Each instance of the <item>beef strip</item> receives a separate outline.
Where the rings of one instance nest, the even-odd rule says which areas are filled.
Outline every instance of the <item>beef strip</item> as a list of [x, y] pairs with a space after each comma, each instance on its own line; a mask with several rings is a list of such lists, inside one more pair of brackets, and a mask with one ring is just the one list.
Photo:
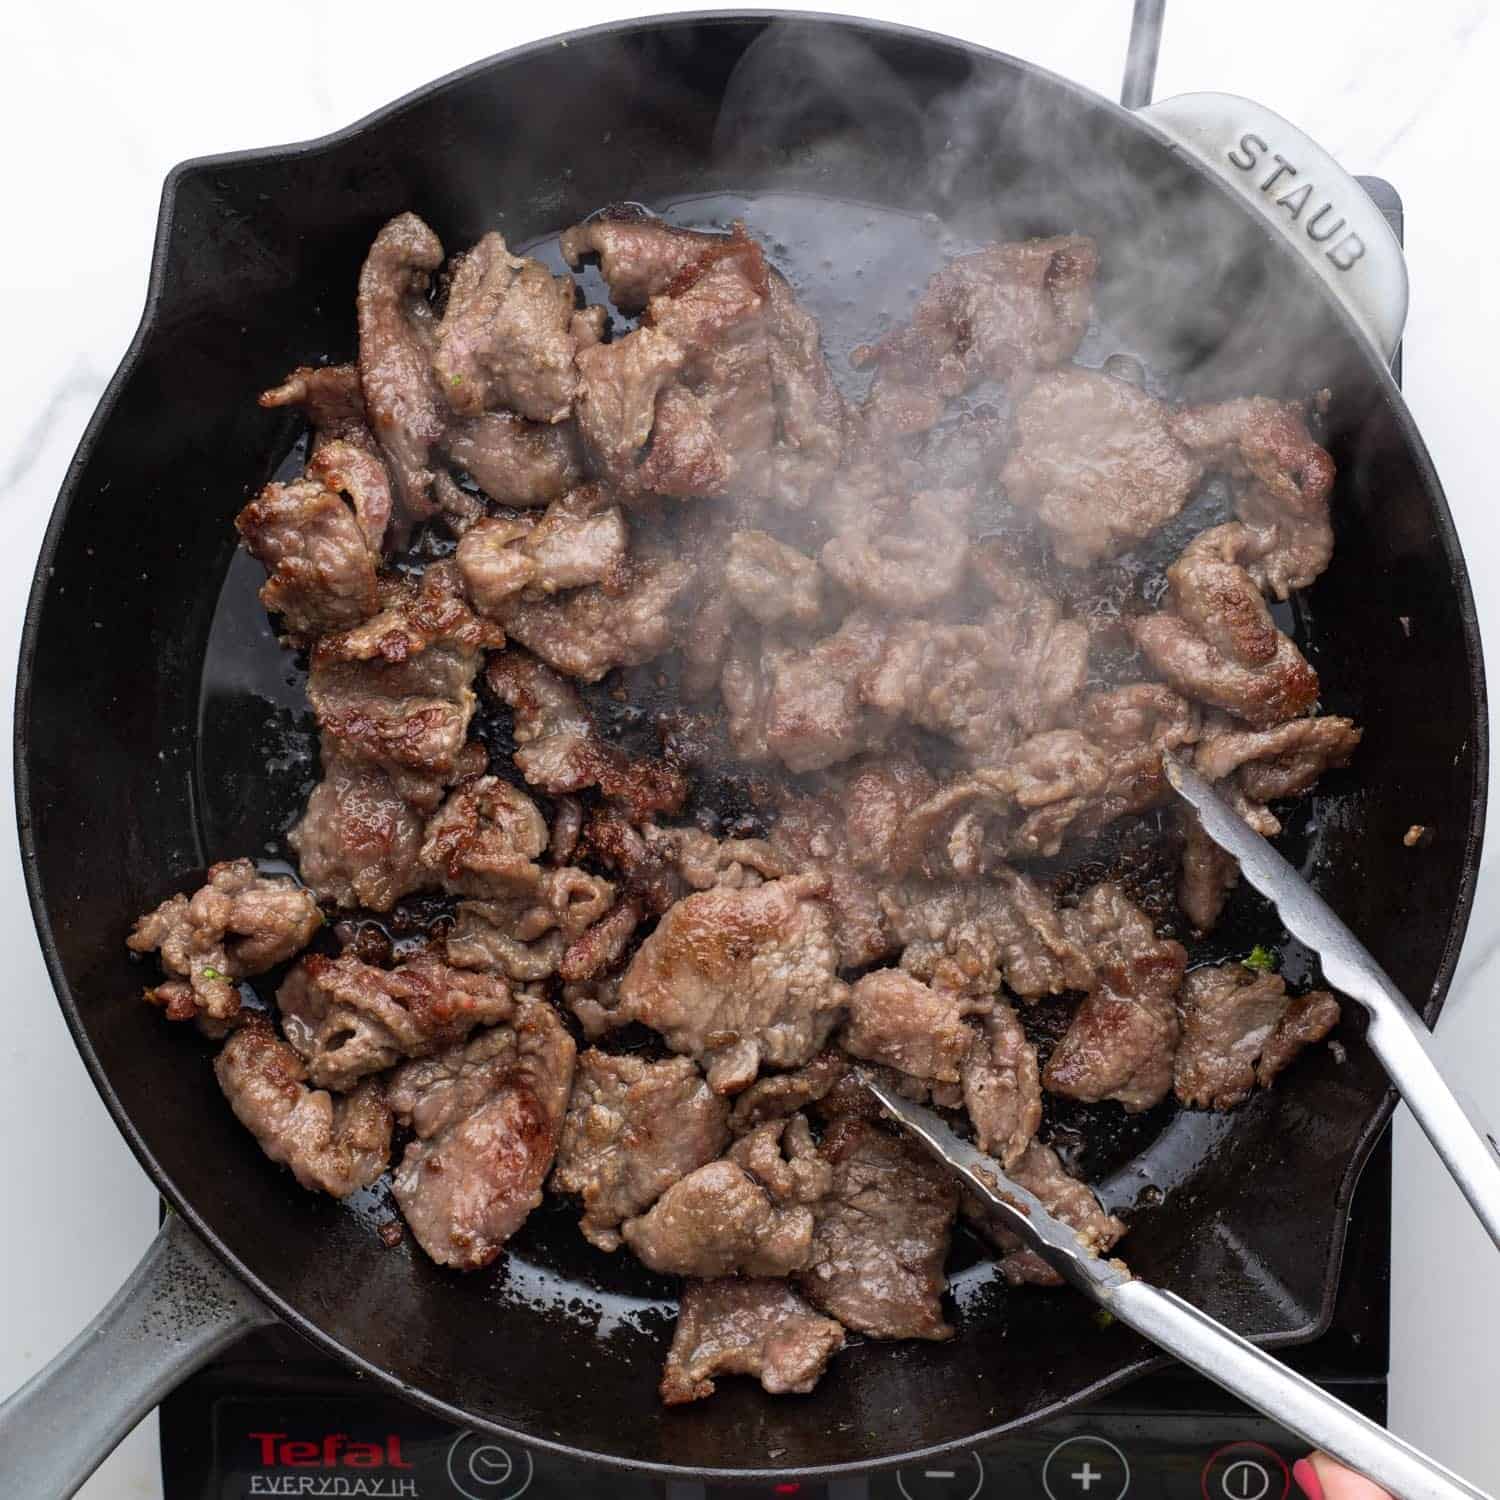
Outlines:
[[679, 499], [721, 496], [728, 488], [735, 469], [734, 458], [715, 423], [712, 402], [683, 385], [668, 385], [657, 394], [650, 445], [632, 476], [634, 485], [651, 493]]
[[1027, 877], [1001, 866], [984, 883], [912, 882], [887, 889], [882, 902], [895, 943], [902, 947], [902, 968], [922, 980], [981, 995], [992, 995], [1002, 982], [1025, 1000], [1093, 986], [1095, 973], [1089, 949], [1058, 912], [1046, 894]]
[[1016, 1163], [1029, 1146], [1042, 1120], [1042, 1096], [1036, 1048], [1028, 1041], [1012, 1007], [997, 998], [975, 1034], [961, 1066], [964, 1106], [974, 1127], [976, 1145], [1008, 1169]]
[[[631, 901], [616, 905], [616, 889], [610, 882], [579, 868], [563, 866], [540, 873], [539, 883], [531, 889], [520, 888], [499, 899], [460, 902], [454, 927], [445, 940], [449, 961], [459, 968], [492, 970], [520, 982], [535, 982], [561, 972], [566, 979], [587, 978], [610, 957], [592, 952], [594, 946], [620, 936], [620, 921], [624, 922], [623, 937], [628, 937], [641, 915]], [[581, 959], [585, 952], [593, 961], [586, 964]]]
[[[821, 875], [828, 882], [823, 901], [832, 923], [840, 968], [861, 967], [889, 955], [894, 946], [880, 903], [880, 887], [854, 863], [844, 810], [833, 797], [783, 796], [769, 842], [790, 867]], [[852, 814], [857, 804], [852, 799], [846, 809]]]
[[437, 1263], [468, 1271], [488, 1264], [541, 1200], [543, 1183], [552, 1167], [571, 1086], [576, 1047], [552, 1007], [542, 1001], [521, 999], [511, 1024], [491, 1028], [435, 1057], [405, 1063], [390, 1076], [389, 1100], [398, 1120], [414, 1128], [416, 1139], [407, 1147], [392, 1182], [392, 1192], [420, 1246]]
[[786, 623], [806, 627], [817, 625], [822, 613], [821, 581], [815, 561], [761, 530], [734, 531], [729, 538], [724, 573], [724, 587], [735, 606], [764, 626]]
[[1035, 514], [1050, 536], [1055, 556], [1067, 566], [1082, 567], [1130, 548], [1179, 512], [1202, 475], [1202, 465], [1174, 434], [1169, 409], [1133, 385], [1100, 372], [1074, 367], [1042, 373], [1018, 401], [1014, 416], [1016, 440], [1001, 475], [1010, 502]]
[[1186, 968], [1186, 952], [1178, 942], [1157, 937], [1149, 917], [1115, 884], [1093, 886], [1075, 910], [1064, 913], [1064, 922], [1077, 941], [1090, 951], [1097, 978], [1044, 1069], [1043, 1082], [1048, 1091], [1092, 1103], [1114, 1098], [1133, 1114], [1159, 1103], [1171, 1086], [1173, 1059], [1181, 1035], [1175, 1000]]
[[[1217, 783], [1250, 825], [1268, 838], [1280, 832], [1280, 822], [1267, 805], [1270, 801], [1297, 796], [1311, 789], [1325, 769], [1346, 766], [1363, 733], [1348, 717], [1326, 716], [1293, 719], [1266, 730], [1244, 729], [1223, 716], [1208, 723], [1193, 756], [1196, 769]], [[1184, 848], [1177, 896], [1182, 909], [1199, 930], [1208, 931], [1216, 922], [1239, 874], [1237, 862], [1204, 835], [1195, 814], [1183, 813]]]
[[1087, 328], [1097, 255], [1093, 241], [1078, 235], [995, 244], [951, 261], [931, 278], [908, 323], [874, 345], [855, 350], [856, 365], [876, 365], [875, 377], [862, 416], [866, 431], [877, 441], [930, 428], [942, 418], [945, 401], [986, 380], [1010, 383], [1034, 370], [1060, 364], [1075, 352]]
[[378, 555], [373, 552], [353, 510], [335, 490], [306, 477], [288, 484], [272, 482], [236, 516], [235, 524], [247, 549], [267, 570], [268, 576], [258, 595], [268, 611], [282, 616], [289, 634], [306, 638], [355, 625], [376, 613], [380, 606], [377, 584]]
[[478, 612], [494, 617], [503, 616], [508, 600], [525, 590], [534, 596], [625, 578], [628, 538], [622, 512], [599, 486], [585, 486], [553, 501], [539, 521], [527, 518], [481, 520], [465, 533], [454, 556], [468, 596]]
[[970, 490], [930, 490], [914, 494], [904, 515], [891, 529], [847, 531], [834, 536], [824, 546], [819, 556], [824, 570], [844, 589], [865, 604], [907, 614], [929, 608], [955, 592], [964, 578], [968, 555], [968, 524], [975, 498]]
[[611, 297], [623, 313], [632, 314], [643, 311], [651, 297], [662, 294], [710, 248], [724, 237], [674, 226], [633, 204], [612, 205], [563, 233], [559, 242], [564, 259], [576, 270], [586, 257], [596, 257]]
[[1322, 990], [1303, 997], [1291, 1026], [1281, 1029], [1293, 1006], [1280, 976], [1231, 962], [1193, 970], [1182, 987], [1182, 1041], [1176, 1056], [1172, 1086], [1179, 1100], [1187, 1105], [1227, 1110], [1246, 1100], [1258, 1081], [1266, 1086], [1305, 1044], [1325, 1036], [1339, 1018], [1338, 1002]]
[[418, 585], [394, 579], [387, 586], [388, 606], [365, 624], [321, 639], [313, 651], [307, 690], [319, 723], [325, 767], [340, 761], [384, 769], [399, 794], [424, 812], [436, 806], [446, 785], [463, 772], [467, 729], [476, 700], [469, 684], [478, 669], [481, 650], [504, 640], [496, 627], [476, 617], [458, 595], [458, 576], [451, 563], [430, 563]]
[[[1097, 1255], [1105, 1255], [1126, 1232], [1126, 1224], [1104, 1210], [1090, 1186], [1069, 1174], [1052, 1147], [1035, 1140], [1006, 1172], [1013, 1181], [1033, 1193], [1051, 1213], [1076, 1231], [1085, 1250]], [[1024, 1246], [1020, 1238], [991, 1216], [980, 1199], [965, 1197], [964, 1213], [1004, 1253], [998, 1268], [1011, 1285], [1061, 1286], [1063, 1278], [1036, 1252]]]
[[780, 761], [791, 771], [806, 772], [836, 764], [866, 750], [881, 737], [881, 720], [861, 700], [859, 685], [864, 674], [876, 664], [887, 640], [888, 628], [873, 612], [857, 611], [846, 618], [837, 631], [804, 649], [769, 653], [759, 667], [765, 683], [763, 705], [753, 728], [731, 729], [737, 751], [763, 734], [767, 755]]
[[811, 1060], [835, 1025], [847, 994], [836, 976], [838, 956], [828, 913], [819, 899], [827, 882], [818, 874], [806, 874], [745, 889], [718, 889], [696, 893], [675, 904], [639, 949], [621, 983], [622, 1006], [628, 1015], [661, 1032], [673, 1050], [693, 1056], [706, 1065], [711, 1086], [720, 1094], [737, 1092], [752, 1083], [762, 1062], [779, 1067], [797, 1066]]
[[903, 620], [890, 634], [878, 664], [861, 678], [862, 700], [884, 714], [899, 717], [948, 738], [973, 755], [991, 759], [1004, 753], [1019, 737], [1052, 727], [1082, 691], [1088, 669], [1088, 630], [1081, 621], [1061, 619], [1058, 605], [1039, 590], [1029, 589], [987, 613], [981, 625], [946, 624], [923, 620]]
[[537, 892], [543, 874], [536, 861], [547, 845], [548, 829], [540, 810], [524, 792], [492, 775], [483, 775], [457, 784], [428, 823], [419, 859], [434, 884], [453, 894], [484, 898]]
[[745, 1374], [757, 1378], [768, 1395], [809, 1394], [821, 1377], [831, 1357], [841, 1349], [845, 1336], [839, 1323], [818, 1313], [782, 1279], [734, 1277], [688, 1281], [682, 1291], [678, 1317], [660, 1386], [661, 1401], [670, 1406], [706, 1398], [714, 1393], [716, 1377]]
[[528, 421], [510, 411], [486, 412], [449, 424], [440, 443], [443, 454], [466, 473], [491, 501], [517, 507], [539, 506], [558, 498], [583, 482], [584, 474], [576, 427], [571, 423], [541, 423]]
[[832, 1170], [820, 1154], [807, 1119], [798, 1113], [787, 1117], [763, 1122], [738, 1138], [726, 1153], [728, 1158], [756, 1178], [778, 1203], [817, 1204], [832, 1188]]
[[605, 797], [620, 804], [634, 821], [642, 821], [656, 813], [678, 811], [687, 796], [687, 783], [681, 772], [667, 762], [647, 757], [632, 757], [601, 738], [575, 687], [547, 666], [523, 652], [511, 649], [490, 658], [484, 679], [491, 692], [513, 710], [517, 745], [514, 761], [528, 783], [551, 795], [599, 787]]
[[569, 276], [554, 277], [539, 261], [511, 255], [501, 235], [492, 231], [454, 261], [444, 314], [435, 331], [432, 365], [440, 388], [454, 412], [470, 416], [501, 405], [530, 420], [554, 424], [569, 416], [577, 382], [573, 363], [578, 344], [572, 329], [575, 287]]
[[289, 959], [310, 942], [324, 920], [313, 894], [285, 876], [260, 877], [251, 860], [244, 858], [211, 865], [204, 885], [190, 898], [177, 893], [137, 921], [125, 942], [134, 953], [158, 952], [167, 981], [144, 992], [147, 1000], [162, 1007], [171, 1020], [198, 1018], [221, 1025], [235, 1019], [241, 1006], [237, 980], [260, 974]]
[[1255, 536], [1248, 565], [1257, 585], [1281, 599], [1313, 582], [1329, 564], [1334, 546], [1328, 507], [1335, 477], [1334, 461], [1309, 433], [1302, 404], [1251, 397], [1185, 410], [1173, 419], [1177, 437], [1212, 467], [1225, 469], [1236, 482], [1236, 510]]
[[462, 1041], [475, 1027], [509, 1019], [515, 1005], [508, 985], [495, 977], [458, 971], [425, 954], [387, 971], [346, 954], [336, 959], [313, 953], [292, 969], [276, 994], [287, 1041], [306, 1062], [310, 1079], [318, 1086], [345, 1092], [361, 1078], [387, 1069], [402, 1058], [421, 1057]]
[[377, 234], [361, 270], [356, 301], [359, 330], [359, 373], [368, 420], [388, 465], [395, 492], [407, 522], [423, 519], [434, 512], [430, 450], [442, 438], [446, 415], [430, 364], [434, 336], [433, 313], [427, 298], [431, 275], [442, 264], [444, 248], [423, 220], [409, 212], [390, 220]]
[[1248, 531], [1236, 523], [1207, 530], [1192, 540], [1168, 571], [1169, 606], [1131, 622], [1135, 641], [1155, 669], [1177, 690], [1204, 703], [1229, 711], [1258, 729], [1306, 714], [1318, 697], [1318, 677], [1292, 641], [1277, 628], [1250, 573], [1234, 560]]
[[576, 407], [578, 431], [586, 454], [597, 471], [625, 494], [634, 494], [642, 485], [636, 470], [655, 425], [659, 395], [676, 380], [688, 356], [678, 341], [652, 328], [644, 326], [616, 340], [581, 350], [577, 356], [578, 384]]
[[812, 1210], [800, 1203], [779, 1204], [769, 1189], [733, 1160], [722, 1159], [698, 1168], [667, 1189], [647, 1213], [624, 1223], [620, 1232], [634, 1254], [652, 1271], [698, 1277], [716, 1277], [728, 1275], [784, 1276], [808, 1264], [813, 1245], [814, 1219]]
[[1272, 1034], [1265, 1042], [1256, 1065], [1256, 1083], [1263, 1088], [1270, 1088], [1276, 1078], [1306, 1046], [1323, 1039], [1338, 1023], [1341, 1017], [1340, 1001], [1328, 991], [1314, 990], [1291, 1001]]
[[928, 986], [900, 969], [879, 969], [863, 975], [848, 991], [848, 1019], [838, 1041], [850, 1055], [889, 1066], [918, 1079], [954, 1084], [960, 1082], [975, 1033], [963, 1017], [989, 1011], [991, 1001]]
[[511, 599], [498, 614], [507, 633], [559, 672], [594, 683], [614, 667], [640, 665], [670, 649], [695, 576], [694, 565], [679, 558], [647, 556], [616, 570], [606, 584], [572, 590], [561, 597], [530, 599], [523, 595]]
[[300, 407], [312, 425], [312, 444], [305, 477], [329, 491], [347, 496], [368, 549], [378, 559], [393, 509], [392, 484], [374, 434], [369, 430], [358, 368], [353, 365], [319, 367], [298, 367], [278, 386], [261, 393], [257, 401], [263, 408]]
[[784, 1119], [821, 1100], [836, 1086], [849, 1070], [848, 1058], [839, 1048], [828, 1047], [800, 1069], [778, 1073], [764, 1073], [747, 1089], [735, 1097], [730, 1116], [731, 1128], [737, 1137], [769, 1121]]
[[890, 1136], [868, 1120], [848, 1116], [835, 1122], [822, 1142], [822, 1154], [833, 1170], [832, 1192], [817, 1206], [810, 1265], [796, 1279], [809, 1302], [850, 1329], [877, 1338], [947, 1339], [954, 1331], [943, 1318], [941, 1300], [946, 1285], [944, 1269], [958, 1197], [950, 1176], [911, 1142]]
[[580, 1056], [551, 1185], [554, 1191], [580, 1195], [583, 1204], [582, 1233], [599, 1248], [611, 1252], [621, 1244], [617, 1226], [647, 1210], [667, 1189], [694, 1170], [716, 1159], [729, 1141], [728, 1106], [708, 1088], [695, 1063], [682, 1057], [650, 1063], [632, 1055], [614, 1056], [590, 1048]]
[[798, 303], [788, 282], [773, 269], [768, 279], [765, 312], [768, 335], [767, 349], [776, 419], [777, 444], [772, 453], [769, 487], [772, 498], [788, 509], [802, 510], [818, 502], [844, 455], [847, 415], [822, 348], [818, 322]]
[[252, 1017], [228, 1038], [214, 1062], [216, 1077], [237, 1118], [252, 1133], [269, 1159], [289, 1167], [303, 1188], [324, 1191], [339, 1199], [374, 1183], [387, 1168], [391, 1151], [392, 1118], [380, 1080], [367, 1079], [350, 1095], [335, 1100], [327, 1091], [308, 1087], [308, 1071], [296, 1053], [262, 1017]]
[[298, 856], [300, 874], [320, 899], [345, 907], [362, 906], [381, 912], [389, 911], [401, 897], [421, 888], [430, 877], [418, 859], [424, 837], [423, 817], [398, 793], [389, 776], [377, 767], [336, 757], [324, 767], [324, 777], [309, 797], [303, 816], [288, 834], [288, 842]]

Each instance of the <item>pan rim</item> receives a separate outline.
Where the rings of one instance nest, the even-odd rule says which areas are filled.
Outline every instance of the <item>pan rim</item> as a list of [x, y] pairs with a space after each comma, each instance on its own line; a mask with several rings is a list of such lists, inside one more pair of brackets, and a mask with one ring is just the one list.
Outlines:
[[[1290, 274], [1310, 280], [1375, 375], [1376, 388], [1390, 411], [1427, 492], [1433, 524], [1457, 594], [1468, 680], [1474, 771], [1460, 880], [1437, 972], [1422, 1013], [1431, 1024], [1449, 992], [1472, 913], [1486, 814], [1489, 768], [1489, 721], [1482, 646], [1469, 574], [1449, 505], [1426, 445], [1391, 373], [1373, 354], [1351, 315], [1277, 233], [1208, 169], [1181, 154], [1148, 122], [1106, 97], [1012, 54], [917, 27], [815, 11], [752, 8], [645, 16], [567, 31], [486, 57], [417, 87], [342, 128], [307, 140], [185, 159], [171, 169], [163, 183], [144, 307], [135, 334], [102, 396], [68, 465], [45, 531], [27, 600], [17, 669], [13, 741], [16, 814], [21, 865], [36, 932], [55, 995], [91, 1079], [123, 1138], [159, 1192], [220, 1260], [280, 1318], [319, 1347], [442, 1420], [576, 1461], [667, 1478], [762, 1482], [782, 1478], [820, 1479], [865, 1474], [988, 1443], [1066, 1413], [1172, 1361], [1161, 1354], [1142, 1358], [1085, 1388], [1028, 1416], [956, 1439], [875, 1460], [805, 1467], [700, 1468], [597, 1453], [483, 1417], [429, 1394], [351, 1350], [282, 1298], [246, 1266], [176, 1187], [125, 1110], [86, 1032], [58, 952], [39, 869], [32, 812], [29, 745], [36, 651], [52, 568], [84, 468], [156, 328], [167, 292], [167, 265], [181, 186], [200, 174], [271, 162], [290, 163], [337, 148], [456, 85], [570, 42], [670, 29], [777, 22], [837, 27], [879, 37], [905, 38], [1006, 65], [1049, 84], [1087, 109], [1102, 110], [1177, 155], [1213, 191], [1226, 195], [1258, 227], [1272, 256], [1283, 256]], [[1254, 1338], [1266, 1348], [1306, 1343], [1325, 1332], [1333, 1315], [1352, 1196], [1367, 1159], [1392, 1113], [1398, 1096], [1390, 1089], [1358, 1142], [1334, 1203], [1335, 1226], [1318, 1315], [1303, 1328]]]

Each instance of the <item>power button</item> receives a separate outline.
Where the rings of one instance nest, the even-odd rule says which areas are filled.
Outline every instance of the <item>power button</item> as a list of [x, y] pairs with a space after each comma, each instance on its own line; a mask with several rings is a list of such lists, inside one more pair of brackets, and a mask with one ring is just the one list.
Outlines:
[[1205, 1500], [1287, 1500], [1291, 1486], [1291, 1472], [1281, 1456], [1266, 1445], [1251, 1441], [1242, 1441], [1221, 1447], [1210, 1457], [1202, 1472], [1202, 1493]]

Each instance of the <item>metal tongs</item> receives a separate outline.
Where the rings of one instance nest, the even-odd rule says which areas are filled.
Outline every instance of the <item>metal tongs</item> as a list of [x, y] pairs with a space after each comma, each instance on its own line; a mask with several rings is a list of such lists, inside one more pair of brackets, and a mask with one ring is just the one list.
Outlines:
[[1070, 1284], [1169, 1354], [1329, 1455], [1406, 1500], [1488, 1500], [1486, 1494], [1173, 1293], [1133, 1277], [1121, 1262], [1101, 1260], [1082, 1244], [1074, 1230], [1050, 1213], [1038, 1198], [1006, 1176], [998, 1163], [961, 1138], [935, 1111], [900, 1097], [861, 1070], [862, 1084], [913, 1138], [976, 1193], [999, 1221], [1045, 1258]]
[[1500, 1149], [1491, 1133], [1474, 1122], [1444, 1080], [1432, 1054], [1432, 1035], [1417, 1011], [1350, 930], [1266, 839], [1249, 827], [1202, 776], [1167, 754], [1163, 758], [1166, 777], [1178, 793], [1194, 808], [1208, 838], [1237, 860], [1245, 880], [1273, 903], [1287, 929], [1320, 957], [1323, 974], [1331, 987], [1361, 1004], [1370, 1016], [1365, 1038], [1493, 1241], [1500, 1247]]

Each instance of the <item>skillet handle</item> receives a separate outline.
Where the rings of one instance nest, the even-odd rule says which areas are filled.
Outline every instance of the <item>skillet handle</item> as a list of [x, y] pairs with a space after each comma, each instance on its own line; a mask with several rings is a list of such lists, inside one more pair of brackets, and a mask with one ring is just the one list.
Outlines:
[[1201, 1374], [1326, 1453], [1385, 1488], [1401, 1500], [1488, 1500], [1486, 1493], [1172, 1293], [1141, 1281], [1131, 1280], [1093, 1291], [1098, 1300], [1121, 1320]]
[[1180, 95], [1140, 108], [1137, 114], [1215, 174], [1279, 230], [1343, 304], [1388, 363], [1398, 347], [1407, 312], [1408, 278], [1401, 246], [1383, 216], [1358, 182], [1312, 139], [1273, 111], [1240, 96], [1207, 92]]
[[269, 1310], [223, 1266], [176, 1215], [169, 1213], [151, 1246], [114, 1298], [67, 1348], [0, 1407], [0, 1466], [6, 1493], [34, 1500], [64, 1500], [74, 1494], [131, 1428], [177, 1384], [245, 1332], [276, 1320]]

